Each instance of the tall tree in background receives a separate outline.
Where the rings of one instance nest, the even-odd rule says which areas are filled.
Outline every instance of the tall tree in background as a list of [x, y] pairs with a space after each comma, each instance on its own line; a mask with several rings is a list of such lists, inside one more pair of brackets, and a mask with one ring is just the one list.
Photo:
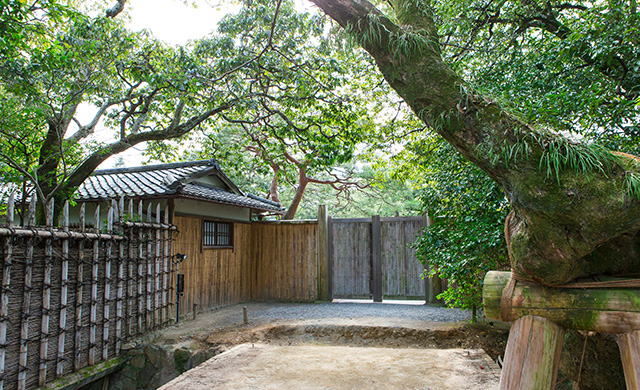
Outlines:
[[[504, 190], [513, 210], [507, 219], [506, 233], [513, 270], [524, 277], [546, 284], [561, 284], [586, 275], [635, 271], [640, 264], [640, 258], [635, 250], [640, 228], [640, 178], [638, 161], [631, 157], [613, 153], [597, 145], [568, 137], [550, 128], [536, 125], [515, 117], [488, 96], [482, 96], [444, 61], [438, 28], [440, 20], [429, 1], [405, 0], [392, 1], [383, 13], [366, 0], [311, 0], [353, 35], [372, 56], [388, 82], [405, 100], [422, 121], [435, 130], [464, 156], [483, 170]], [[594, 64], [586, 64], [605, 78], [611, 77]], [[590, 3], [578, 4], [588, 9]]]
[[[225, 40], [228, 44], [225, 55], [244, 65], [237, 73], [232, 90], [238, 97], [236, 104], [208, 126], [173, 142], [155, 142], [147, 154], [165, 160], [216, 157], [233, 176], [246, 176], [251, 171], [272, 177], [265, 196], [276, 201], [281, 201], [279, 192], [283, 185], [294, 188], [293, 196], [289, 198], [284, 219], [293, 219], [309, 185], [327, 185], [339, 194], [371, 185], [357, 174], [358, 168], [349, 163], [356, 158], [362, 159], [370, 147], [392, 142], [385, 137], [389, 131], [381, 114], [383, 109], [392, 109], [392, 99], [399, 100], [382, 81], [369, 57], [339, 36], [329, 32], [326, 18], [296, 12], [293, 2], [251, 1], [236, 14], [226, 16], [220, 23], [214, 37], [195, 42], [194, 51], [202, 56], [199, 47], [211, 45], [211, 40]], [[184, 153], [178, 151], [187, 143], [194, 146]]]
[[[35, 2], [33, 7], [17, 12], [15, 24], [31, 17], [36, 28], [20, 30], [14, 43], [3, 41], [0, 74], [0, 133], [0, 159], [9, 179], [29, 181], [34, 193], [43, 203], [55, 198], [58, 206], [67, 199], [95, 168], [108, 158], [142, 142], [181, 136], [233, 105], [235, 97], [221, 91], [220, 85], [226, 82], [224, 75], [233, 73], [229, 65], [201, 63], [188, 51], [167, 47], [142, 33], [129, 33], [114, 16], [118, 14], [121, 1], [96, 18], [89, 17], [75, 10], [67, 8], [59, 12], [55, 2]], [[113, 141], [98, 142], [95, 136], [96, 127], [103, 121], [112, 129]], [[91, 118], [84, 120], [78, 116], [81, 106], [92, 110]], [[42, 15], [43, 22], [32, 15]], [[52, 19], [50, 9], [56, 10]]]

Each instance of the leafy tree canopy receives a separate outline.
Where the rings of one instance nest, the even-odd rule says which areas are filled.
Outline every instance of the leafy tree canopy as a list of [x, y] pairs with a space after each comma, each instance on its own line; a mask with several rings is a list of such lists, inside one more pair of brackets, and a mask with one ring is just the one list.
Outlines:
[[578, 132], [611, 148], [639, 154], [638, 127], [640, 84], [640, 21], [636, 0], [586, 1], [582, 0], [562, 1], [556, 0], [534, 1], [450, 0], [433, 3], [435, 19], [442, 37], [443, 56], [452, 67], [465, 76], [467, 82], [482, 93], [499, 101], [505, 106], [520, 113], [524, 121], [560, 130]]
[[[353, 159], [367, 160], [370, 149], [393, 143], [393, 130], [401, 125], [389, 122], [383, 111], [398, 104], [398, 99], [382, 81], [369, 57], [341, 37], [331, 33], [327, 18], [296, 12], [292, 2], [251, 1], [246, 3], [239, 13], [226, 16], [219, 25], [216, 36], [194, 42], [194, 52], [203, 57], [202, 47], [207, 47], [218, 41], [227, 42], [224, 56], [234, 61], [234, 66], [243, 66], [234, 75], [231, 90], [239, 101], [210, 125], [175, 141], [154, 143], [147, 154], [165, 160], [212, 157], [219, 160], [230, 174], [242, 181], [242, 176], [261, 177], [262, 189], [258, 192], [280, 201], [279, 189], [294, 189], [292, 196], [286, 199], [289, 207], [284, 219], [293, 218], [309, 183], [327, 185], [340, 194], [346, 194], [350, 188], [361, 188], [371, 185], [370, 180], [365, 180], [350, 163]], [[183, 144], [196, 145], [194, 149], [182, 153]], [[270, 176], [272, 180], [264, 180], [263, 176]]]

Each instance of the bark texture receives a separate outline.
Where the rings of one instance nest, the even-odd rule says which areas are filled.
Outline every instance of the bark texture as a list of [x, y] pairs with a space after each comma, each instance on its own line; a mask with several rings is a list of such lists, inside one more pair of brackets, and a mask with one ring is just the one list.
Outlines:
[[[640, 229], [640, 202], [626, 191], [628, 175], [638, 171], [636, 160], [628, 156], [606, 155], [590, 169], [583, 170], [570, 168], [572, 156], [588, 153], [582, 146], [553, 132], [535, 129], [507, 113], [496, 104], [475, 94], [466, 87], [463, 79], [452, 71], [443, 61], [435, 25], [426, 1], [398, 0], [392, 2], [397, 23], [393, 22], [366, 0], [311, 0], [342, 26], [350, 31], [373, 57], [386, 80], [405, 100], [422, 121], [433, 128], [467, 158], [488, 173], [504, 190], [513, 208], [506, 227], [508, 246], [514, 271], [534, 281], [549, 285], [562, 284], [583, 276], [598, 274], [618, 274], [639, 270], [640, 260], [637, 236]], [[541, 167], [550, 161], [552, 157], [566, 162], [550, 167], [551, 174]]]

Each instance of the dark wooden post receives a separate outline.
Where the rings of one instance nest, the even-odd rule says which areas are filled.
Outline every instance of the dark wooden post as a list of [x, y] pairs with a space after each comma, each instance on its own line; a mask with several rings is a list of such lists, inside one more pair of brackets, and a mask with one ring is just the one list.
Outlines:
[[328, 220], [327, 224], [328, 250], [328, 279], [329, 277], [328, 287], [330, 294], [330, 300], [334, 299], [333, 298], [334, 284], [333, 278], [334, 274], [333, 261], [333, 224], [332, 217], [328, 216], [327, 220]]
[[[57, 363], [56, 368], [56, 377], [60, 377], [64, 374], [65, 350], [67, 327], [67, 310], [69, 286], [69, 238], [62, 240], [61, 286], [60, 289], [61, 293], [60, 300], [59, 327]], [[64, 232], [69, 232], [69, 202], [66, 201], [63, 208], [62, 228]]]
[[381, 223], [379, 214], [372, 217], [371, 239], [372, 263], [372, 294], [374, 302], [382, 302], [382, 269], [381, 246]]
[[326, 205], [320, 205], [318, 209], [318, 236], [317, 240], [318, 250], [317, 276], [318, 292], [318, 300], [323, 301], [331, 301], [332, 297], [332, 293], [330, 290], [330, 278], [329, 249], [329, 245], [328, 214]]

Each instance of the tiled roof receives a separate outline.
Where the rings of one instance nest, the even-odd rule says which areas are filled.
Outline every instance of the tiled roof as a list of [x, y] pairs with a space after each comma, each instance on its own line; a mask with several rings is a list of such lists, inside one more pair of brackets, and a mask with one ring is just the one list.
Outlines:
[[[77, 190], [75, 197], [77, 201], [89, 201], [113, 199], [123, 196], [128, 197], [157, 197], [181, 195], [193, 198], [211, 201], [218, 203], [247, 207], [261, 211], [282, 212], [282, 206], [278, 203], [249, 194], [244, 193], [234, 185], [231, 181], [220, 169], [219, 165], [213, 160], [154, 165], [129, 168], [119, 168], [95, 171]], [[208, 175], [215, 175], [231, 189], [229, 190], [193, 181], [198, 178]]]

